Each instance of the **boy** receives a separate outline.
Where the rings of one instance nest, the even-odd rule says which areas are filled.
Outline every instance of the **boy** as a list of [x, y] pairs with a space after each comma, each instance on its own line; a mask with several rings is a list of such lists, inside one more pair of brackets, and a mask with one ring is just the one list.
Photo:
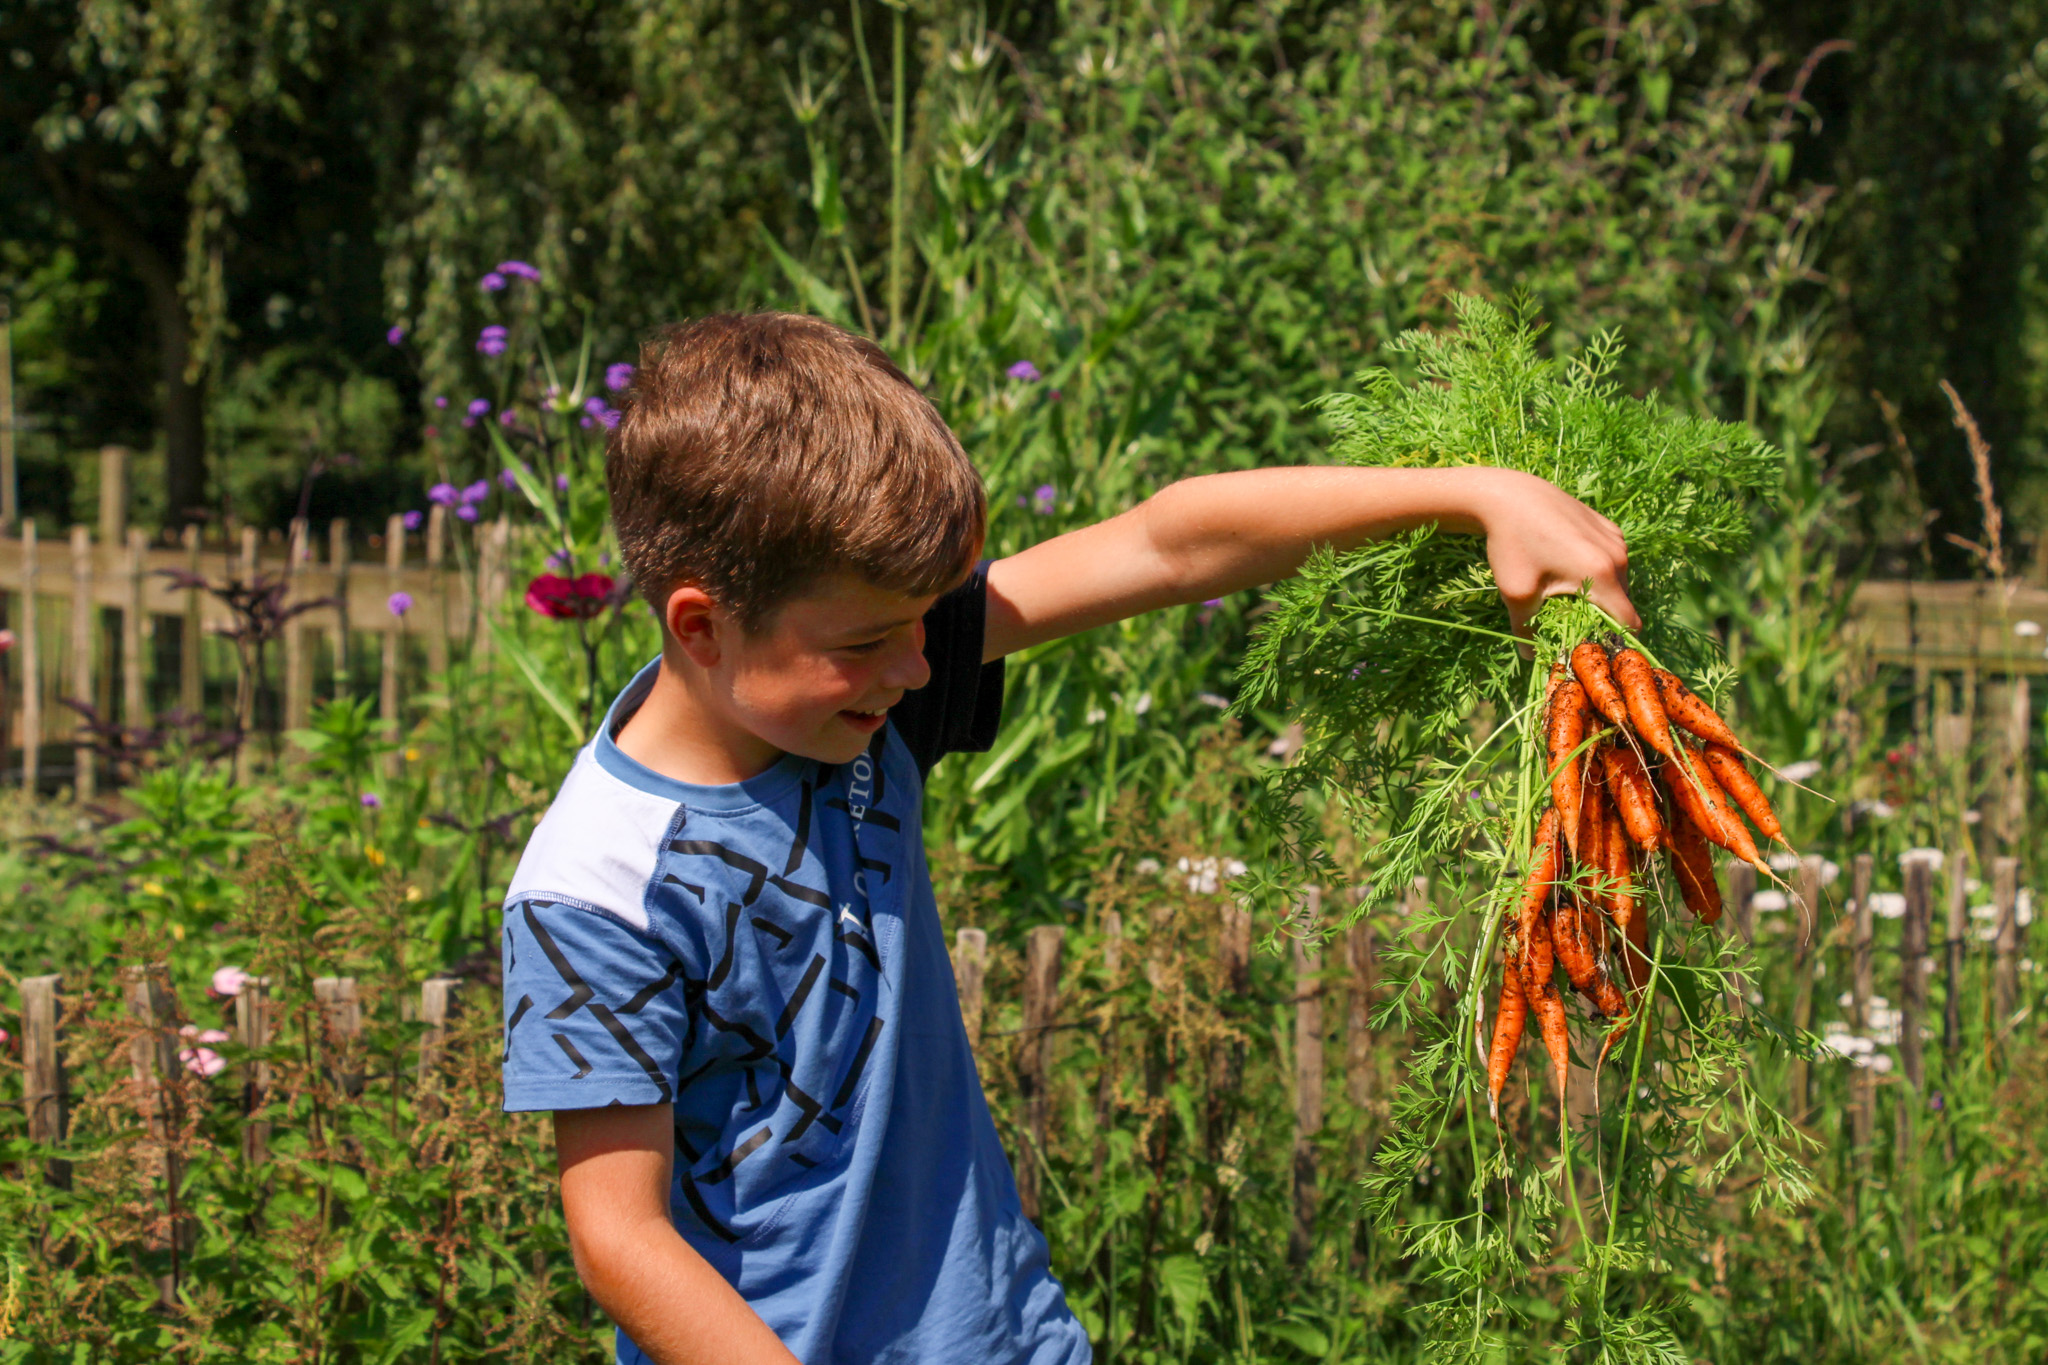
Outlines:
[[578, 1273], [616, 1324], [621, 1362], [957, 1362], [1068, 1365], [1089, 1360], [1090, 1344], [1049, 1272], [1045, 1239], [1025, 1219], [969, 1053], [921, 845], [922, 777], [944, 753], [989, 748], [1001, 710], [1005, 654], [1145, 611], [1217, 597], [1291, 574], [1318, 543], [1347, 547], [1425, 522], [1488, 537], [1489, 556], [1517, 628], [1547, 595], [1580, 588], [1631, 625], [1622, 538], [1611, 524], [1543, 480], [1504, 470], [1268, 469], [1189, 479], [1112, 519], [979, 566], [986, 514], [980, 479], [934, 408], [873, 344], [810, 318], [774, 314], [714, 317], [673, 330], [647, 351], [608, 451], [608, 479], [622, 556], [663, 624], [662, 655], [627, 685], [531, 839], [505, 900], [506, 1109], [554, 1111], [562, 1196]]

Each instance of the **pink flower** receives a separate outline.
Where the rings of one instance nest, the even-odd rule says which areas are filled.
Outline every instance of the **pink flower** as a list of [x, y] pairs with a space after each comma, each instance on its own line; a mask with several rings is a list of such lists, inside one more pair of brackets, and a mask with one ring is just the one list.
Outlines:
[[[210, 1046], [196, 1046], [179, 1049], [179, 1059], [188, 1071], [205, 1078], [210, 1078], [226, 1068], [226, 1060]], [[191, 1024], [180, 1028], [180, 1035], [199, 1044], [211, 1044], [229, 1041], [230, 1036], [227, 1032], [217, 1029], [200, 1030]]]
[[222, 997], [230, 997], [238, 995], [250, 978], [245, 970], [237, 966], [224, 966], [214, 972], [211, 981], [210, 994]]
[[4, 654], [12, 649], [17, 641], [13, 630], [0, 630], [0, 654]]
[[534, 611], [552, 619], [589, 619], [601, 613], [608, 604], [616, 582], [610, 575], [596, 573], [586, 574], [572, 579], [551, 573], [540, 575], [531, 581], [525, 595], [525, 603]]

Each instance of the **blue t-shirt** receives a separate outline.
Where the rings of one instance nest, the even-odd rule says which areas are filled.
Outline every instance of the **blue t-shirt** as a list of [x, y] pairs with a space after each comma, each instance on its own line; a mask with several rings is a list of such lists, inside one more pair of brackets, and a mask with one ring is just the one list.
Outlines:
[[[659, 662], [645, 667], [620, 696], [530, 840], [506, 898], [503, 928], [506, 1110], [555, 1110], [670, 1102], [676, 1119], [672, 1212], [679, 1234], [729, 1281], [805, 1365], [950, 1361], [1060, 1365], [1090, 1360], [1090, 1344], [1050, 1272], [1045, 1238], [1024, 1218], [965, 1035], [921, 840], [922, 775], [943, 752], [989, 746], [1001, 706], [1002, 666], [980, 663], [986, 575], [980, 570], [925, 618], [933, 683], [905, 697], [862, 758], [837, 767], [791, 756], [739, 785], [697, 787], [655, 773], [622, 754], [612, 737], [651, 688]], [[626, 1365], [646, 1359], [622, 1332], [617, 1357]]]

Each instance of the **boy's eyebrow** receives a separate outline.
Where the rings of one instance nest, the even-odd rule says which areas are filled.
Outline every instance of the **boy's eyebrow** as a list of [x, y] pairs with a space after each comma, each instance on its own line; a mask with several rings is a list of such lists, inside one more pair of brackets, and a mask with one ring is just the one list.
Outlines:
[[884, 634], [890, 631], [915, 622], [922, 618], [922, 613], [912, 613], [904, 616], [876, 622], [866, 623], [850, 628], [843, 633], [845, 638], [853, 638]]

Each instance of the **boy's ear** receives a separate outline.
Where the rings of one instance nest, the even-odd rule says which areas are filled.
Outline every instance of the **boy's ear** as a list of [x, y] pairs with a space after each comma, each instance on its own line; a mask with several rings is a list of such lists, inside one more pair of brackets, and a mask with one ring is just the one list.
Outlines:
[[663, 621], [668, 631], [691, 661], [701, 668], [715, 667], [722, 656], [723, 636], [732, 626], [709, 595], [699, 586], [687, 583], [679, 585], [670, 592], [664, 605]]

